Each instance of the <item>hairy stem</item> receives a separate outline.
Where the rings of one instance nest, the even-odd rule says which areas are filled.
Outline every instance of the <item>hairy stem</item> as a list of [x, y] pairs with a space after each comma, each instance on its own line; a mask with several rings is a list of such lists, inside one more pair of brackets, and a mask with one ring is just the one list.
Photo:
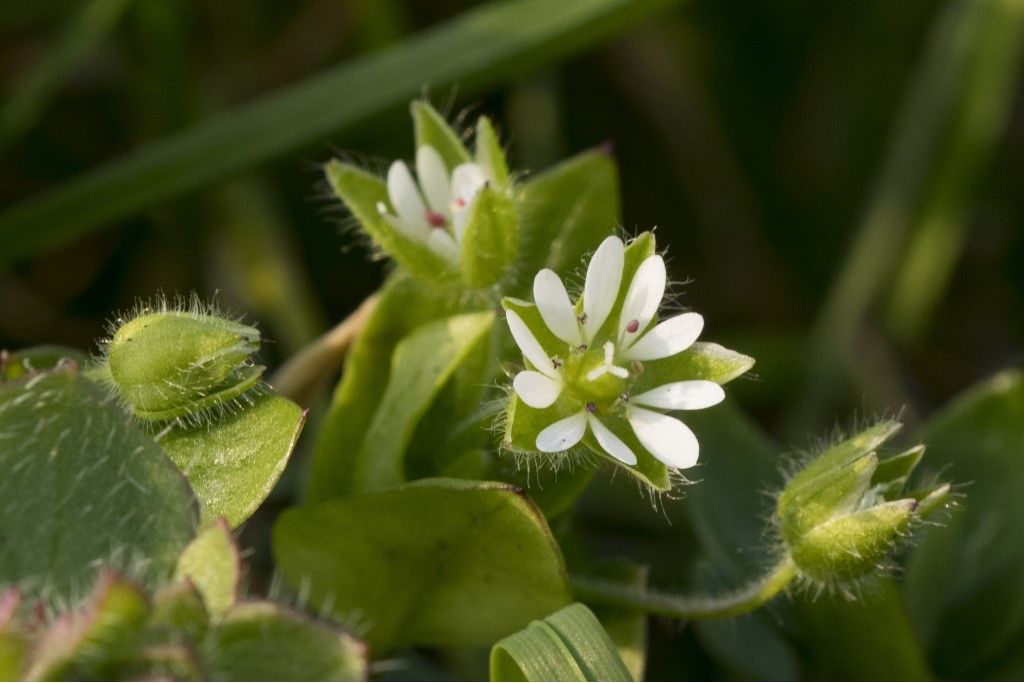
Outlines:
[[750, 612], [765, 604], [779, 594], [796, 576], [797, 570], [792, 560], [787, 556], [780, 561], [763, 576], [734, 592], [719, 596], [685, 596], [633, 588], [618, 582], [601, 578], [578, 576], [571, 577], [571, 584], [576, 597], [580, 600], [591, 603], [639, 610], [660, 616], [682, 619], [712, 619], [736, 616]]
[[314, 396], [319, 386], [328, 378], [338, 371], [349, 349], [364, 327], [378, 300], [378, 295], [374, 294], [366, 299], [356, 310], [332, 329], [287, 361], [273, 376], [270, 383], [279, 393], [304, 405]]

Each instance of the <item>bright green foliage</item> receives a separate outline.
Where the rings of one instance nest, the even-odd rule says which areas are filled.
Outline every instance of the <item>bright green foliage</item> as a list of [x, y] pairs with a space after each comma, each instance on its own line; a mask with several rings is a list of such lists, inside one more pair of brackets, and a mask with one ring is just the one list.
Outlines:
[[247, 397], [244, 403], [203, 424], [178, 426], [158, 438], [158, 442], [170, 458], [188, 478], [200, 502], [201, 524], [206, 525], [218, 517], [224, 517], [233, 528], [245, 521], [267, 497], [287, 463], [305, 420], [305, 412], [294, 403], [267, 390], [260, 390]]
[[154, 441], [140, 430], [112, 399], [72, 368], [29, 376], [0, 386], [0, 431], [5, 439], [0, 459], [0, 547], [0, 584], [14, 583], [48, 599], [76, 599], [92, 584], [98, 563], [113, 564], [150, 580], [162, 577], [172, 572], [178, 553], [193, 535], [196, 522], [195, 501], [186, 481]]
[[203, 658], [209, 680], [238, 681], [268, 680], [273, 681], [306, 680], [362, 680], [366, 677], [365, 648], [351, 636], [268, 602], [243, 602], [232, 607], [212, 629], [202, 648]]
[[591, 611], [584, 605], [577, 603], [560, 610], [541, 621], [534, 621], [525, 629], [501, 640], [492, 648], [490, 664], [491, 681], [634, 681], [619, 655], [612, 640]]
[[519, 241], [518, 221], [514, 202], [508, 195], [501, 191], [486, 187], [481, 190], [472, 204], [461, 246], [460, 265], [463, 280], [469, 289], [478, 289], [491, 285], [504, 276], [517, 256]]
[[577, 155], [533, 177], [521, 186], [517, 196], [520, 213], [521, 248], [515, 272], [519, 280], [507, 292], [516, 296], [526, 296], [530, 290], [533, 276], [545, 266], [560, 274], [568, 274], [580, 265], [585, 255], [594, 251], [620, 222], [620, 195], [617, 170], [613, 158], [605, 151], [593, 151]]
[[901, 426], [896, 421], [885, 421], [829, 448], [801, 468], [784, 487], [777, 500], [776, 517], [782, 538], [790, 555], [804, 576], [823, 583], [843, 583], [853, 581], [875, 572], [897, 541], [908, 532], [913, 522], [929, 514], [948, 500], [949, 485], [934, 485], [903, 495], [904, 483], [923, 453], [922, 445], [880, 462], [875, 450]]
[[340, 618], [357, 613], [368, 626], [366, 639], [383, 650], [404, 644], [443, 645], [487, 645], [570, 602], [563, 561], [544, 519], [517, 488], [497, 483], [428, 479], [396, 488], [289, 510], [280, 517], [274, 531], [275, 558], [284, 578], [294, 586], [308, 587], [311, 604], [331, 609]]
[[425, 100], [416, 100], [411, 103], [410, 108], [414, 125], [416, 147], [430, 146], [437, 150], [449, 171], [461, 164], [472, 161], [471, 156], [460, 138], [440, 113]]
[[199, 421], [199, 416], [240, 396], [258, 383], [264, 368], [250, 363], [250, 357], [259, 349], [260, 335], [257, 329], [215, 315], [185, 310], [164, 310], [142, 314], [120, 325], [105, 348], [105, 370], [118, 395], [137, 417], [147, 420], [172, 420]]
[[366, 439], [354, 465], [353, 491], [365, 491], [391, 487], [406, 481], [403, 459], [415, 426], [460, 363], [489, 332], [494, 320], [493, 313], [487, 312], [461, 315], [424, 325], [399, 343], [395, 349], [389, 381], [375, 416], [368, 429]]
[[226, 522], [219, 519], [199, 534], [184, 550], [178, 560], [174, 579], [181, 581], [188, 580], [197, 588], [209, 613], [218, 618], [237, 600], [239, 584], [241, 577], [241, 561], [238, 547]]
[[941, 678], [1014, 678], [1013, 670], [1024, 662], [1024, 546], [1019, 541], [1024, 522], [1024, 435], [1024, 376], [1016, 369], [995, 376], [973, 388], [936, 415], [924, 428], [922, 437], [929, 445], [927, 467], [957, 481], [970, 482], [946, 525], [925, 528], [909, 562], [906, 579], [908, 605], [917, 634], [934, 661], [935, 673]]

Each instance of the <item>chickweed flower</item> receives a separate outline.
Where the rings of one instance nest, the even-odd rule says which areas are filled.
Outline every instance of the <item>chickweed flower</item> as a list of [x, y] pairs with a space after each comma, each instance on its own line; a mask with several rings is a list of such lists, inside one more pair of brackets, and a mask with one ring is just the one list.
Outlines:
[[698, 462], [699, 444], [692, 430], [670, 412], [708, 408], [726, 397], [721, 385], [750, 368], [752, 359], [709, 344], [694, 347], [703, 327], [703, 316], [688, 311], [660, 320], [656, 318], [667, 288], [664, 257], [654, 252], [654, 236], [645, 232], [627, 247], [619, 237], [608, 237], [594, 253], [587, 270], [582, 297], [573, 304], [561, 279], [552, 270], [541, 270], [535, 277], [533, 289], [535, 304], [505, 298], [506, 321], [528, 367], [513, 377], [514, 396], [506, 430], [506, 442], [512, 449], [556, 453], [568, 451], [582, 442], [592, 450], [630, 468], [640, 465], [650, 473], [653, 460], [674, 471], [691, 467]]
[[396, 229], [413, 239], [424, 243], [437, 253], [454, 262], [458, 260], [471, 205], [482, 188], [494, 182], [485, 166], [472, 162], [461, 163], [449, 173], [441, 156], [435, 148], [429, 145], [421, 145], [416, 152], [416, 180], [412, 175], [406, 163], [400, 160], [393, 162], [387, 174], [387, 188], [390, 205], [380, 201], [377, 206], [379, 214]]

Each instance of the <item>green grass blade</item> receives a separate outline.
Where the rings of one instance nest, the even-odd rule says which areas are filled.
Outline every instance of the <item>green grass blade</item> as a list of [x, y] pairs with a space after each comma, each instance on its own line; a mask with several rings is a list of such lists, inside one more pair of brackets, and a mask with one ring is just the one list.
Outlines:
[[0, 107], [0, 151], [4, 150], [16, 139], [30, 129], [62, 83], [80, 61], [98, 45], [113, 29], [129, 4], [130, 0], [92, 0], [69, 24], [50, 52], [14, 86], [11, 93]]
[[324, 140], [346, 127], [419, 95], [425, 83], [436, 91], [458, 84], [462, 92], [471, 92], [578, 51], [671, 4], [674, 0], [580, 0], [558, 4], [546, 0], [509, 0], [475, 9], [396, 47], [342, 64], [295, 86], [206, 121], [178, 135], [152, 142], [130, 155], [72, 179], [47, 192], [31, 198], [0, 215], [0, 268], [175, 196], [231, 176], [273, 158]]

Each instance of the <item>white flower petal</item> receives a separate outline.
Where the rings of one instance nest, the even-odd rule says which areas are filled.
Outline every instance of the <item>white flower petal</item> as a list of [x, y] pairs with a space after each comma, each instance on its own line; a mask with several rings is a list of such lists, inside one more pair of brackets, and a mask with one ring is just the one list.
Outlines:
[[417, 241], [423, 242], [427, 241], [432, 230], [424, 224], [417, 222], [411, 223], [397, 216], [389, 214], [385, 214], [381, 217], [399, 232], [408, 237]]
[[426, 208], [420, 195], [419, 190], [406, 164], [402, 161], [396, 161], [390, 166], [387, 176], [387, 189], [392, 205], [400, 218], [409, 223], [418, 223], [429, 228], [425, 216]]
[[416, 156], [416, 167], [420, 185], [430, 209], [447, 217], [451, 214], [451, 196], [449, 188], [449, 179], [446, 167], [439, 153], [431, 145], [423, 145], [418, 148]]
[[561, 452], [573, 447], [581, 441], [587, 427], [586, 411], [582, 411], [551, 424], [539, 433], [536, 440], [536, 446], [539, 451], [549, 453]]
[[696, 464], [699, 452], [699, 446], [696, 438], [692, 431], [678, 419], [648, 410], [631, 406], [628, 413], [628, 420], [641, 444], [656, 458], [671, 468], [684, 469]]
[[452, 212], [452, 225], [456, 240], [461, 243], [466, 229], [472, 205], [472, 200], [463, 208]]
[[703, 317], [699, 314], [690, 312], [678, 315], [661, 322], [634, 344], [619, 355], [622, 360], [637, 360], [642, 361], [660, 359], [679, 353], [693, 344], [699, 336], [703, 327]]
[[474, 163], [462, 163], [453, 170], [451, 180], [451, 191], [452, 201], [457, 204], [468, 205], [473, 198], [486, 182], [486, 177], [480, 166]]
[[562, 388], [562, 383], [539, 372], [526, 370], [517, 374], [513, 381], [513, 388], [520, 399], [530, 407], [541, 409], [546, 408], [553, 404], [561, 392]]
[[450, 234], [443, 228], [435, 228], [430, 231], [427, 240], [427, 245], [434, 251], [450, 260], [457, 261], [460, 255], [460, 251], [458, 246]]
[[[652, 255], [643, 261], [635, 273], [624, 300], [619, 322], [618, 338], [628, 346], [637, 339], [637, 335], [644, 331], [656, 313], [664, 295], [666, 283], [666, 271], [663, 258], [659, 255]], [[635, 323], [635, 333], [627, 332], [627, 327]]]
[[632, 402], [641, 405], [670, 410], [694, 410], [706, 408], [720, 403], [725, 397], [725, 392], [719, 384], [705, 380], [691, 380], [665, 384], [630, 398]]
[[551, 269], [542, 269], [535, 277], [533, 288], [534, 299], [541, 315], [549, 329], [559, 338], [572, 345], [581, 345], [583, 341], [575, 311], [562, 281]]
[[621, 281], [624, 262], [624, 246], [622, 240], [613, 236], [605, 239], [596, 251], [589, 264], [584, 287], [583, 308], [586, 318], [583, 326], [585, 341], [590, 343], [610, 312], [617, 297]]
[[550, 358], [521, 317], [514, 310], [507, 310], [506, 319], [513, 338], [525, 357], [542, 373], [553, 379], [560, 381], [560, 377]]
[[637, 465], [637, 458], [633, 451], [619, 438], [593, 415], [588, 413], [587, 420], [594, 435], [600, 446], [614, 458], [628, 465]]

